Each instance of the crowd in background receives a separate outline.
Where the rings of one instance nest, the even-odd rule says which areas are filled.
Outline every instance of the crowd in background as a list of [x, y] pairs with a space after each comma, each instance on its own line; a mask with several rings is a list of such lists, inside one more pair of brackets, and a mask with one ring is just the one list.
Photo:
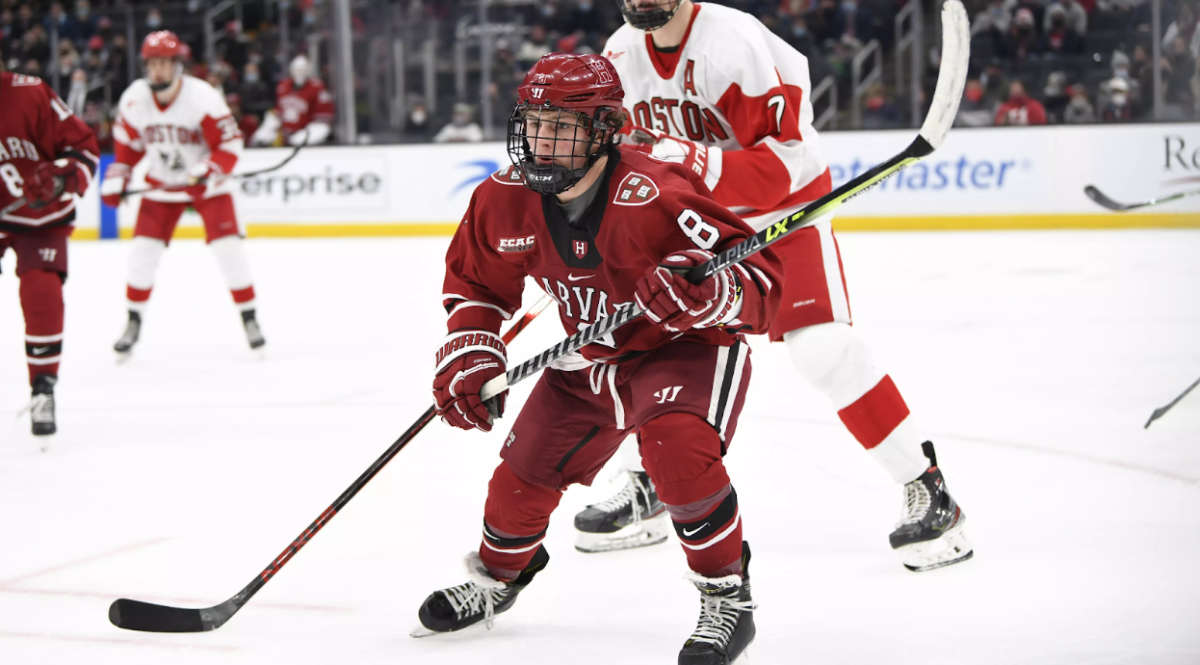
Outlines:
[[[1151, 55], [1152, 12], [1150, 0], [965, 0], [971, 20], [972, 67], [958, 119], [959, 126], [1068, 123], [1125, 122], [1151, 119], [1154, 64]], [[127, 22], [133, 18], [135, 42], [154, 29], [176, 30], [196, 54], [203, 54], [202, 12], [213, 3], [206, 0], [166, 3], [128, 3], [123, 0], [0, 0], [0, 55], [7, 69], [55, 81], [59, 95], [109, 143], [112, 109], [133, 75], [141, 76], [137, 43], [129, 44]], [[850, 91], [850, 64], [855, 54], [876, 39], [884, 49], [885, 76], [865, 91], [861, 119], [863, 129], [909, 126], [907, 89], [896, 89], [891, 77], [895, 18], [906, 0], [721, 0], [725, 4], [752, 13], [779, 36], [808, 57], [814, 85], [830, 76], [837, 80], [844, 117]], [[294, 35], [288, 48], [280, 48], [278, 3], [245, 2], [237, 19], [218, 25], [220, 39], [212, 68], [195, 56], [188, 71], [222, 89], [248, 137], [274, 103], [275, 84], [286, 74], [286, 60], [300, 52], [301, 34], [321, 28], [325, 0], [301, 0], [291, 3], [285, 18]], [[497, 3], [489, 19], [516, 28], [495, 38], [490, 79], [492, 126], [500, 126], [515, 102], [515, 89], [529, 66], [548, 51], [600, 52], [608, 36], [623, 22], [615, 0], [511, 0]], [[1166, 120], [1200, 119], [1199, 29], [1200, 0], [1163, 0], [1162, 84]], [[423, 100], [419, 77], [412, 76], [399, 140], [481, 141], [478, 98]], [[389, 0], [398, 22], [437, 27], [443, 44], [452, 43], [465, 17], [478, 16], [477, 0]], [[920, 93], [927, 100], [936, 80], [939, 52], [929, 47]], [[362, 99], [367, 83], [355, 81], [360, 132], [369, 134], [371, 120]], [[936, 44], [934, 1], [925, 0], [926, 45]], [[358, 14], [352, 22], [356, 38], [368, 29]], [[330, 84], [327, 64], [313, 73]], [[57, 58], [52, 57], [52, 32], [57, 32]], [[439, 95], [453, 95], [452, 86], [441, 86]], [[843, 116], [838, 128], [850, 128]]]

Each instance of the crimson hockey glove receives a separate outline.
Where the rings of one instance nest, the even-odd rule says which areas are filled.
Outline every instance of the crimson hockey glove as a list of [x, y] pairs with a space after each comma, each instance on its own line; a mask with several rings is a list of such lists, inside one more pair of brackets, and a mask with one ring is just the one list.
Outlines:
[[502, 393], [484, 403], [479, 396], [486, 381], [506, 373], [506, 346], [497, 334], [480, 330], [463, 330], [450, 333], [436, 355], [436, 375], [432, 386], [438, 413], [447, 424], [466, 430], [477, 429], [487, 432], [492, 430], [492, 419], [502, 417], [507, 393]]
[[40, 162], [30, 177], [26, 191], [31, 209], [38, 209], [55, 201], [65, 194], [81, 194], [85, 187], [79, 176], [80, 163], [73, 159], [60, 159], [53, 162]]
[[668, 255], [659, 266], [650, 269], [637, 283], [635, 295], [638, 306], [645, 311], [648, 318], [667, 332], [681, 332], [693, 328], [705, 328], [728, 323], [736, 319], [741, 310], [742, 283], [733, 269], [727, 269], [707, 278], [699, 284], [691, 284], [678, 269], [685, 271], [712, 258], [713, 253], [695, 249]]

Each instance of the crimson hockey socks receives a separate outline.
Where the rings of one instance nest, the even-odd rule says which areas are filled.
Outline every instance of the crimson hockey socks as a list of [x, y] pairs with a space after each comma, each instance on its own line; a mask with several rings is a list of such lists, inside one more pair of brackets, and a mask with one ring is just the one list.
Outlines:
[[61, 356], [64, 324], [63, 279], [58, 273], [44, 270], [32, 270], [20, 276], [19, 295], [26, 323], [25, 342], [28, 368], [31, 385], [36, 377], [43, 374], [57, 376]]

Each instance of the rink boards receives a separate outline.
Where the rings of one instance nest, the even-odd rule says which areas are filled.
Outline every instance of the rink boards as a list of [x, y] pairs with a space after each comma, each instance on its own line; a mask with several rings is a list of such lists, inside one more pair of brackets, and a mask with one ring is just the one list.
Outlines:
[[[1137, 213], [1116, 214], [1102, 209], [1083, 195], [1083, 188], [1091, 183], [1119, 202], [1134, 202], [1200, 187], [1200, 123], [1153, 125], [966, 129], [953, 131], [940, 151], [881, 184], [839, 211], [836, 223], [838, 230], [978, 230], [999, 229], [1200, 227], [1200, 197], [1185, 199]], [[467, 207], [472, 191], [481, 181], [510, 162], [502, 142], [476, 144], [336, 147], [309, 147], [279, 171], [238, 182], [238, 214], [250, 237], [418, 236], [451, 234]], [[818, 148], [827, 157], [835, 186], [902, 150], [913, 138], [912, 130], [863, 132], [832, 132], [821, 135]], [[94, 186], [81, 205], [76, 239], [129, 237], [136, 213], [136, 198], [115, 211], [102, 209]], [[255, 171], [281, 162], [291, 149], [247, 150], [237, 171]], [[176, 237], [201, 237], [199, 219], [189, 212]]]

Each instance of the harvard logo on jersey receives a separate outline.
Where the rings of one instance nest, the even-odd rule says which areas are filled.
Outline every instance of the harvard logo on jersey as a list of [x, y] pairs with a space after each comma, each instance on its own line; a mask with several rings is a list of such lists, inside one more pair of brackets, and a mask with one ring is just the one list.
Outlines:
[[588, 253], [588, 241], [575, 240], [573, 243], [574, 254], [580, 259], [584, 259]]
[[526, 237], [506, 238], [500, 238], [497, 248], [498, 252], [506, 253], [515, 252], [527, 252], [532, 250], [534, 246], [536, 236], [531, 235]]
[[521, 172], [515, 165], [510, 165], [491, 175], [495, 181], [508, 185], [523, 185], [523, 177]]
[[655, 183], [646, 176], [638, 173], [629, 173], [618, 186], [616, 195], [613, 202], [620, 205], [643, 205], [657, 198], [659, 191]]

